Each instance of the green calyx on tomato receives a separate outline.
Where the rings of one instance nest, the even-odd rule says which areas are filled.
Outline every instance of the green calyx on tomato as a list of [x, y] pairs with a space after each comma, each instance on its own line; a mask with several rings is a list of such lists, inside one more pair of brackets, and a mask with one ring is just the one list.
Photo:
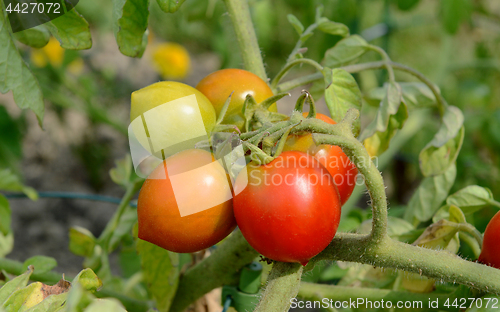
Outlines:
[[500, 269], [500, 247], [499, 243], [500, 239], [500, 212], [497, 212], [493, 218], [491, 219], [486, 228], [483, 239], [483, 243], [481, 253], [478, 259], [481, 263], [491, 266], [495, 268]]
[[214, 160], [210, 152], [197, 149], [189, 149], [169, 157], [154, 170], [146, 180], [141, 188], [137, 204], [138, 222], [138, 237], [170, 251], [182, 253], [196, 252], [216, 244], [232, 232], [236, 226], [233, 210], [233, 204], [227, 175], [220, 163]]
[[235, 217], [239, 228], [251, 246], [264, 256], [273, 260], [285, 262], [297, 262], [305, 265], [309, 260], [320, 252], [331, 242], [337, 230], [340, 218], [341, 206], [339, 195], [332, 177], [326, 168], [321, 165], [317, 159], [305, 153], [296, 151], [290, 151], [282, 153], [270, 163], [261, 166], [251, 163], [237, 177], [234, 188], [235, 196], [233, 200]]
[[[283, 150], [286, 151], [298, 151], [305, 152], [317, 158], [322, 165], [326, 167], [334, 179], [340, 195], [342, 206], [348, 200], [351, 195], [356, 184], [356, 179], [358, 171], [354, 164], [349, 159], [339, 146], [329, 145], [321, 145], [317, 146], [314, 142], [311, 134], [307, 134], [303, 135], [291, 135], [288, 137]], [[324, 114], [317, 113], [316, 118], [330, 124], [335, 124], [337, 123]], [[304, 118], [308, 116], [308, 113], [303, 113]]]
[[[210, 74], [201, 80], [195, 88], [205, 95], [212, 104], [218, 117], [220, 114], [225, 102], [232, 93], [231, 100], [227, 111], [223, 119], [223, 123], [236, 125], [241, 131], [245, 126], [245, 117], [242, 111], [246, 97], [250, 95], [259, 103], [274, 95], [266, 82], [256, 75], [248, 71], [239, 69], [223, 69]], [[267, 109], [272, 112], [277, 112], [277, 107], [275, 103]]]

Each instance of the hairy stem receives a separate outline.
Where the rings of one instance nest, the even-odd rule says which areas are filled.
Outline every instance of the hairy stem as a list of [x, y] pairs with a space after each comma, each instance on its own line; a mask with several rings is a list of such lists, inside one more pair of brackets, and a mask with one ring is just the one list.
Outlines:
[[224, 0], [236, 34], [240, 50], [243, 60], [245, 68], [258, 76], [265, 81], [267, 81], [267, 77], [259, 46], [252, 21], [248, 4], [246, 0]]
[[439, 251], [411, 245], [393, 240], [388, 237], [379, 242], [374, 242], [370, 236], [339, 233], [326, 249], [310, 261], [308, 267], [321, 260], [339, 260], [369, 264], [377, 267], [398, 269], [419, 274], [427, 277], [464, 285], [486, 292], [500, 294], [500, 270], [484, 265], [465, 260], [454, 254], [444, 251]]
[[269, 311], [284, 312], [288, 311], [291, 303], [290, 299], [295, 297], [298, 293], [303, 267], [303, 266], [297, 263], [293, 263], [275, 262], [268, 279], [268, 283], [261, 299], [254, 312], [265, 312]]
[[239, 230], [231, 234], [214, 252], [211, 256], [203, 260], [192, 268], [188, 269], [181, 279], [174, 299], [171, 307], [170, 312], [180, 312], [185, 310], [190, 304], [203, 295], [215, 288], [220, 287], [225, 284], [231, 284], [238, 280], [239, 276], [239, 271], [242, 267], [251, 262], [256, 258], [258, 254], [247, 242]]
[[286, 64], [280, 71], [273, 80], [271, 84], [271, 88], [276, 88], [277, 85], [284, 76], [295, 66], [302, 63], [311, 65], [321, 72], [323, 70], [323, 66], [322, 66], [317, 62], [311, 59], [302, 58], [300, 59], [294, 60], [289, 63]]

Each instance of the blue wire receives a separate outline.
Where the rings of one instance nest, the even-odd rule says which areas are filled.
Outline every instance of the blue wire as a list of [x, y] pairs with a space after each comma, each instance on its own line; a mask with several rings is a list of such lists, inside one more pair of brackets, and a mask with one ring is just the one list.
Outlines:
[[[116, 204], [120, 204], [121, 200], [120, 198], [108, 196], [100, 195], [79, 193], [69, 192], [38, 192], [38, 196], [41, 198], [55, 198], [78, 199], [82, 199], [96, 201], [107, 202]], [[13, 199], [17, 199], [28, 198], [26, 194], [22, 193], [11, 193], [7, 194], [1, 194], [8, 198]], [[135, 203], [128, 204], [133, 207], [137, 207]]]
[[227, 311], [230, 306], [232, 301], [232, 297], [229, 295], [227, 296], [226, 297], [226, 298], [222, 312], [227, 312]]

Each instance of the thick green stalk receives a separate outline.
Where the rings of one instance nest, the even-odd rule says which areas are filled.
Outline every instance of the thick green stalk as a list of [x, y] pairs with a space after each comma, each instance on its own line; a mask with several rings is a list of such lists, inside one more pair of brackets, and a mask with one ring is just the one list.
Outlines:
[[303, 266], [297, 263], [293, 263], [275, 262], [269, 276], [267, 285], [259, 303], [254, 311], [255, 312], [265, 312], [269, 311], [278, 312], [285, 312], [289, 310], [291, 304], [290, 299], [296, 297], [298, 292], [303, 268]]
[[261, 54], [253, 24], [251, 18], [249, 6], [247, 0], [225, 0], [226, 7], [234, 27], [245, 68], [258, 76], [265, 81], [267, 81], [267, 76]]
[[241, 268], [252, 261], [259, 255], [247, 242], [239, 230], [237, 230], [220, 245], [214, 252], [214, 253], [193, 267], [188, 269], [181, 279], [174, 299], [169, 312], [182, 312], [194, 301], [213, 289], [223, 285], [232, 284], [238, 281]]
[[439, 251], [411, 245], [393, 240], [388, 237], [379, 242], [374, 242], [369, 235], [338, 233], [328, 247], [317, 256], [311, 260], [306, 269], [313, 267], [316, 262], [322, 260], [335, 260], [355, 262], [369, 264], [376, 267], [397, 269], [415, 273], [428, 277], [449, 282], [462, 284], [486, 292], [500, 294], [500, 270], [488, 266], [465, 260], [454, 254], [444, 251]]
[[[404, 291], [397, 291], [386, 289], [379, 289], [352, 287], [348, 287], [329, 285], [324, 285], [305, 282], [301, 284], [298, 297], [308, 301], [320, 300], [324, 298], [331, 299], [333, 303], [328, 300], [328, 304], [335, 306], [335, 302], [358, 302], [358, 298], [363, 299], [366, 305], [366, 301], [378, 301], [391, 302], [393, 307], [397, 307], [398, 303], [410, 303], [413, 307], [417, 307], [426, 311], [434, 310], [445, 311], [450, 310], [456, 312], [457, 308], [444, 305], [448, 298], [452, 303], [456, 297], [452, 294], [420, 293], [415, 293]], [[429, 309], [429, 303], [438, 301], [437, 309]], [[362, 304], [359, 308], [366, 306]]]

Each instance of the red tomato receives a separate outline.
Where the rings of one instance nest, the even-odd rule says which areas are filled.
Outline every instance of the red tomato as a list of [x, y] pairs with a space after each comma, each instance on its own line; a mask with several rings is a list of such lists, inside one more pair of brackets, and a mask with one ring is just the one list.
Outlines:
[[[292, 135], [287, 139], [284, 149], [284, 151], [290, 151], [295, 150], [305, 152], [317, 158], [321, 164], [325, 166], [333, 177], [340, 195], [342, 206], [348, 200], [351, 195], [356, 184], [356, 178], [358, 171], [354, 164], [349, 159], [339, 146], [329, 145], [323, 145], [317, 146], [314, 142], [311, 134], [307, 134], [302, 136]], [[317, 113], [316, 118], [331, 124], [337, 123], [329, 117], [323, 114]], [[303, 113], [304, 117], [307, 117], [308, 113]]]
[[[228, 178], [224, 169], [218, 162], [213, 162], [212, 154], [203, 150], [192, 149], [183, 151], [168, 158], [153, 171], [143, 185], [140, 192], [137, 205], [139, 228], [138, 237], [170, 251], [184, 253], [200, 251], [217, 243], [227, 236], [236, 226]], [[212, 208], [203, 210], [204, 204]], [[214, 202], [220, 204], [209, 205]]]
[[[266, 82], [256, 75], [248, 71], [240, 69], [223, 69], [210, 74], [201, 80], [195, 88], [200, 91], [208, 98], [213, 105], [218, 117], [223, 106], [230, 94], [234, 91], [228, 110], [224, 119], [224, 123], [229, 124], [233, 124], [242, 129], [245, 123], [245, 121], [242, 110], [245, 99], [249, 93], [253, 96], [258, 104], [273, 95], [272, 91]], [[277, 112], [276, 103], [270, 106], [269, 110], [273, 112]]]
[[313, 157], [305, 153], [296, 151], [284, 152], [269, 164], [260, 166], [251, 163], [237, 177], [234, 189], [236, 195], [233, 200], [235, 217], [242, 233], [253, 248], [266, 257], [277, 261], [288, 262], [298, 262], [304, 265], [314, 256], [323, 250], [331, 241], [335, 235], [339, 223], [341, 210], [340, 198], [332, 177], [326, 169]]
[[500, 212], [497, 212], [495, 216], [491, 220], [488, 225], [484, 233], [482, 250], [478, 260], [482, 263], [496, 268], [500, 270], [500, 244], [499, 246], [500, 238]]

